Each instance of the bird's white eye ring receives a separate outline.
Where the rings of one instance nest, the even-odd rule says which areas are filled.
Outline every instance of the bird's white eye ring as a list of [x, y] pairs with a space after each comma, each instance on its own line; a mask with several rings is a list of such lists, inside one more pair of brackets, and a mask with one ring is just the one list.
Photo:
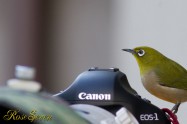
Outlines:
[[145, 53], [145, 51], [141, 49], [137, 52], [138, 56], [143, 56]]

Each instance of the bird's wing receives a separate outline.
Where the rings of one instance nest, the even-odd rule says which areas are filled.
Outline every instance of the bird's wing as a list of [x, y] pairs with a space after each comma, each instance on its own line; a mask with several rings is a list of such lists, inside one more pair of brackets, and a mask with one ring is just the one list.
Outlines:
[[160, 85], [161, 85], [174, 88], [182, 89], [187, 90], [187, 70], [177, 63], [172, 60], [169, 59], [169, 61], [165, 61], [161, 64], [157, 65], [157, 68], [156, 66], [155, 71], [159, 78], [159, 81]]

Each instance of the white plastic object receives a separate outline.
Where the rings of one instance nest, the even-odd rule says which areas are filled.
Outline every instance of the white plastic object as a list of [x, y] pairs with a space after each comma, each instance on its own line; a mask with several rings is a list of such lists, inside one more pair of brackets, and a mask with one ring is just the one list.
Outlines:
[[139, 124], [135, 117], [124, 107], [121, 108], [121, 109], [116, 112], [116, 114], [115, 121], [116, 119], [117, 124]]
[[85, 104], [74, 104], [70, 106], [81, 116], [87, 120], [92, 124], [139, 124], [138, 122], [132, 114], [124, 107], [123, 107], [119, 110], [116, 112], [116, 116], [110, 112], [104, 109], [97, 106]]
[[26, 66], [22, 66], [18, 65], [15, 67], [15, 77], [18, 79], [33, 80], [34, 80], [36, 72], [35, 68], [30, 67]]
[[16, 89], [28, 91], [33, 92], [39, 92], [37, 91], [41, 90], [41, 84], [35, 81], [34, 82], [35, 74], [36, 72], [34, 68], [30, 67], [17, 65], [15, 68], [15, 77], [16, 77], [15, 79], [11, 79], [7, 81], [7, 83], [8, 87]]

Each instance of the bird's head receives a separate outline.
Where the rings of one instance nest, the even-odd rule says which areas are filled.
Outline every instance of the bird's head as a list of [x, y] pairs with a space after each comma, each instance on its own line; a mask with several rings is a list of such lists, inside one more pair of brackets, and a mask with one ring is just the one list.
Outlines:
[[140, 46], [142, 47], [137, 47], [133, 49], [121, 49], [124, 51], [132, 53], [132, 54], [136, 59], [140, 68], [145, 67], [151, 67], [158, 63], [159, 62], [166, 58], [165, 56], [156, 50], [150, 47], [144, 46]]

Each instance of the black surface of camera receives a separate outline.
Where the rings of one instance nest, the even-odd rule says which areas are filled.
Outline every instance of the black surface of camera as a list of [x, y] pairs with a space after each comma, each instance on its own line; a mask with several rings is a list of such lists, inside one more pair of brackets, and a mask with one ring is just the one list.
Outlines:
[[84, 72], [77, 77], [70, 87], [63, 91], [55, 95], [56, 96], [61, 98], [65, 100], [71, 104], [85, 104], [94, 105], [102, 108], [114, 114], [122, 107], [124, 107], [129, 111], [130, 111], [140, 124], [171, 124], [170, 122], [163, 111], [151, 103], [149, 100], [141, 98], [134, 89], [132, 89], [128, 82], [126, 75], [119, 70], [118, 68], [104, 69], [94, 68], [92, 68], [87, 71]]

